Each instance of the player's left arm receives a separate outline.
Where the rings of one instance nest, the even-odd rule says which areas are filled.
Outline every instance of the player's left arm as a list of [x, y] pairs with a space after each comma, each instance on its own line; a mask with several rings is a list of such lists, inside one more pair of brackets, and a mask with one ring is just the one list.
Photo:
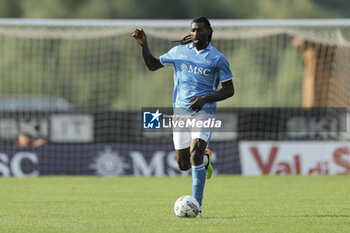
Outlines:
[[233, 96], [234, 94], [234, 86], [231, 78], [230, 80], [222, 82], [221, 81], [222, 86], [223, 87], [216, 92], [212, 94], [206, 96], [198, 97], [193, 97], [190, 101], [189, 99], [189, 103], [193, 103], [188, 107], [191, 109], [196, 112], [200, 111], [204, 105], [204, 104], [212, 102], [216, 102], [221, 101]]

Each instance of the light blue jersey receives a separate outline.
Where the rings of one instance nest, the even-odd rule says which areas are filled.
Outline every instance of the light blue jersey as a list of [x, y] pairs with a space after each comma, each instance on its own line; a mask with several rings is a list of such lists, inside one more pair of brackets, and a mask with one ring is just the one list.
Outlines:
[[[199, 97], [209, 95], [217, 91], [217, 88], [220, 82], [224, 82], [233, 78], [228, 62], [224, 55], [221, 53], [209, 43], [206, 49], [199, 51], [198, 52], [191, 42], [191, 44], [179, 45], [173, 48], [168, 52], [160, 57], [160, 62], [165, 66], [173, 65], [174, 69], [174, 89], [173, 106], [176, 108], [187, 108], [192, 104], [187, 102], [194, 97]], [[200, 112], [211, 113], [211, 114], [215, 113], [216, 107], [216, 103], [206, 103]]]

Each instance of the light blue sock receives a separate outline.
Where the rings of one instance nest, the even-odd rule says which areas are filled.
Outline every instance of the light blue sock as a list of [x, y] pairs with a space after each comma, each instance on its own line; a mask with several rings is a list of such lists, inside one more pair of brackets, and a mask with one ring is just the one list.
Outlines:
[[195, 197], [199, 203], [201, 207], [202, 203], [204, 189], [206, 178], [206, 172], [204, 164], [200, 164], [202, 165], [192, 165], [192, 196]]

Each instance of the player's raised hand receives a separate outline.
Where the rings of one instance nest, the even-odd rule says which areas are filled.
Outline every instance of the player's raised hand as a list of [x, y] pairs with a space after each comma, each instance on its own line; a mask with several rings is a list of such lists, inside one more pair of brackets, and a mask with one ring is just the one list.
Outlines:
[[140, 44], [142, 46], [146, 44], [146, 35], [143, 29], [141, 28], [137, 28], [132, 35], [139, 45]]

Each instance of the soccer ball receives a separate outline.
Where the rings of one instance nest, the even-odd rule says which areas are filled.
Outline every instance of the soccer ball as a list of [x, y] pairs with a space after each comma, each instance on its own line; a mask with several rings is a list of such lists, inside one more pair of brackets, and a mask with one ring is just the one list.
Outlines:
[[174, 211], [176, 216], [178, 217], [193, 218], [197, 216], [199, 212], [199, 208], [200, 208], [198, 201], [193, 197], [188, 195], [184, 195], [184, 196], [179, 197], [176, 201], [174, 205]]

